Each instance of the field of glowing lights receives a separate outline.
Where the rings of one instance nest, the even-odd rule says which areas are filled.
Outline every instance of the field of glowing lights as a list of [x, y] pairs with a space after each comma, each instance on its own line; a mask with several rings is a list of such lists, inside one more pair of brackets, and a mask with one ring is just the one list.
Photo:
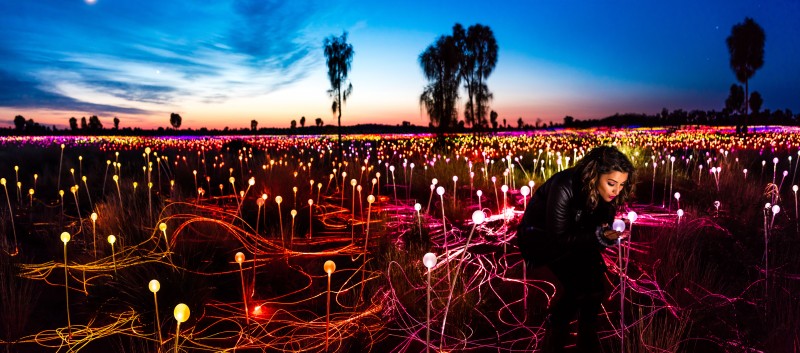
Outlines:
[[334, 136], [267, 137], [0, 137], [0, 234], [4, 234], [0, 259], [0, 346], [8, 352], [426, 352], [531, 352], [541, 349], [548, 303], [559, 291], [547, 269], [526, 269], [516, 248], [515, 230], [532, 192], [555, 172], [571, 166], [595, 145], [614, 144], [629, 156], [636, 167], [634, 198], [616, 217], [625, 220], [627, 240], [606, 250], [608, 296], [601, 310], [600, 338], [605, 352], [800, 352], [800, 269], [797, 194], [800, 130], [792, 128], [765, 128], [744, 137], [724, 129], [562, 130], [521, 134], [432, 136], [386, 135], [345, 136], [341, 153]]

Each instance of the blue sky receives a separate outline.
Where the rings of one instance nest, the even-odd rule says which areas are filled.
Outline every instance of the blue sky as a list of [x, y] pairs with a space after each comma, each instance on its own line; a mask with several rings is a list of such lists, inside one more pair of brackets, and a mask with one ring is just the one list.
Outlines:
[[321, 117], [327, 125], [335, 123], [331, 110], [321, 41], [327, 36], [347, 31], [355, 52], [351, 76], [354, 90], [343, 111], [343, 125], [375, 122], [428, 124], [417, 100], [425, 83], [416, 57], [440, 35], [449, 34], [456, 21], [466, 26], [479, 23], [492, 27], [499, 45], [499, 61], [487, 84], [495, 96], [490, 107], [511, 123], [521, 117], [527, 122], [561, 120], [568, 114], [580, 119], [604, 117], [619, 112], [655, 113], [663, 109], [720, 109], [735, 78], [729, 67], [725, 40], [733, 25], [751, 16], [766, 31], [765, 64], [749, 84], [764, 96], [764, 108], [800, 110], [800, 2], [792, 0], [674, 1], [573, 0], [488, 2], [464, 1], [341, 1], [337, 2], [238, 0], [221, 1], [1, 0], [0, 5], [0, 124], [8, 125], [17, 113], [44, 124], [66, 125], [68, 117], [98, 115], [107, 127], [116, 115], [123, 126], [167, 127], [171, 111], [183, 115], [184, 127], [248, 127], [253, 118], [263, 127], [287, 127], [292, 119]]

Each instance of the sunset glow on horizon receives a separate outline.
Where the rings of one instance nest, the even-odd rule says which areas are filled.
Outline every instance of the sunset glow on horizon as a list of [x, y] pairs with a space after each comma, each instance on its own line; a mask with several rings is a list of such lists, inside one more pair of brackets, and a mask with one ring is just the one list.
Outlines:
[[[497, 67], [487, 81], [494, 98], [489, 106], [510, 124], [561, 121], [567, 114], [579, 119], [598, 119], [618, 113], [658, 113], [661, 109], [722, 110], [730, 85], [736, 82], [725, 43], [732, 26], [751, 16], [766, 31], [765, 64], [750, 81], [750, 90], [762, 93], [765, 109], [800, 109], [796, 93], [800, 91], [800, 49], [795, 42], [800, 30], [794, 21], [800, 14], [800, 4], [790, 1], [763, 3], [715, 1], [701, 4], [685, 1], [656, 4], [634, 4], [618, 1], [599, 3], [534, 3], [520, 1], [484, 8], [477, 2], [442, 2], [435, 6], [417, 1], [395, 5], [347, 1], [335, 4], [233, 0], [199, 5], [191, 1], [123, 3], [100, 0], [72, 1], [49, 0], [33, 2], [5, 2], [0, 7], [0, 126], [10, 127], [15, 114], [48, 126], [68, 127], [68, 119], [98, 115], [105, 128], [113, 127], [113, 117], [121, 119], [120, 127], [168, 127], [170, 112], [183, 116], [182, 128], [249, 128], [252, 119], [261, 127], [289, 127], [290, 121], [305, 117], [307, 127], [320, 117], [326, 125], [335, 125], [322, 46], [323, 38], [346, 31], [355, 51], [350, 77], [354, 92], [343, 108], [342, 126], [374, 123], [427, 125], [429, 120], [418, 101], [426, 82], [417, 61], [420, 53], [441, 35], [450, 34], [454, 23], [489, 25], [499, 44]], [[458, 106], [461, 119], [466, 96], [462, 89]]]

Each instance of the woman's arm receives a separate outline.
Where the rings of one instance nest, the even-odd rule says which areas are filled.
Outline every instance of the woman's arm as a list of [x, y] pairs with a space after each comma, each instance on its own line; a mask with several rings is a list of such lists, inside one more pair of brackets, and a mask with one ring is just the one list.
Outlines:
[[551, 240], [559, 246], [570, 247], [576, 246], [583, 247], [597, 246], [599, 243], [597, 236], [602, 236], [601, 227], [590, 229], [579, 229], [573, 216], [570, 211], [569, 205], [573, 196], [573, 192], [570, 183], [562, 183], [558, 185], [554, 185], [547, 200], [546, 215], [546, 228], [547, 234], [551, 236]]

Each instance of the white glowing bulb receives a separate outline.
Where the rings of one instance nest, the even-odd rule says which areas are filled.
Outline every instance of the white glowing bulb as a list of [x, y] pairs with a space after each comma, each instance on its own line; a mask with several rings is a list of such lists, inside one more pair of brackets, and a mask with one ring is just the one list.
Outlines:
[[798, 190], [798, 185], [793, 185], [792, 188], [792, 190], [796, 193]]
[[720, 204], [720, 201], [714, 201], [714, 204], [715, 208], [719, 208]]
[[627, 215], [628, 220], [632, 223], [634, 223], [638, 218], [638, 214], [634, 211], [630, 211]]
[[453, 176], [452, 179], [454, 182], [457, 182], [458, 178], [458, 176]]
[[675, 192], [674, 197], [677, 200], [679, 200], [681, 196], [682, 195], [678, 192]]
[[444, 187], [438, 186], [440, 187], [437, 187], [436, 191], [438, 195], [442, 196], [445, 192], [445, 191]]
[[478, 190], [477, 189], [476, 194], [479, 198], [481, 197], [483, 193], [482, 194], [482, 190]]
[[421, 205], [420, 203], [416, 203], [414, 206], [414, 208], [418, 213], [421, 209]]
[[776, 164], [777, 164], [779, 160], [776, 156], [774, 159], [773, 157], [773, 163]]
[[527, 186], [522, 186], [520, 189], [520, 193], [525, 197], [530, 194], [530, 188]]
[[680, 210], [677, 210], [677, 213], [678, 217], [682, 217], [684, 215], [684, 211], [682, 209], [678, 209]]
[[251, 177], [248, 182], [249, 186], [253, 186], [255, 184], [255, 180], [254, 177]]
[[773, 205], [772, 207], [772, 211], [773, 215], [778, 214], [780, 211], [780, 206], [778, 205]]
[[430, 269], [435, 266], [437, 262], [437, 258], [435, 254], [431, 253], [426, 253], [423, 257], [423, 263], [426, 268]]
[[612, 227], [612, 229], [618, 232], [622, 232], [625, 230], [626, 226], [623, 220], [619, 219], [617, 219], [613, 222]]
[[276, 203], [280, 204], [282, 201], [283, 200], [281, 196], [276, 196], [275, 199]]
[[433, 178], [432, 181], [432, 185], [434, 185], [434, 186], [438, 184], [438, 180], [435, 178]]
[[475, 225], [479, 225], [483, 223], [485, 220], [485, 215], [483, 211], [479, 210], [473, 212], [472, 217], [473, 222]]
[[505, 193], [508, 192], [508, 188], [509, 189], [507, 185], [502, 185], [501, 187], [501, 191]]

